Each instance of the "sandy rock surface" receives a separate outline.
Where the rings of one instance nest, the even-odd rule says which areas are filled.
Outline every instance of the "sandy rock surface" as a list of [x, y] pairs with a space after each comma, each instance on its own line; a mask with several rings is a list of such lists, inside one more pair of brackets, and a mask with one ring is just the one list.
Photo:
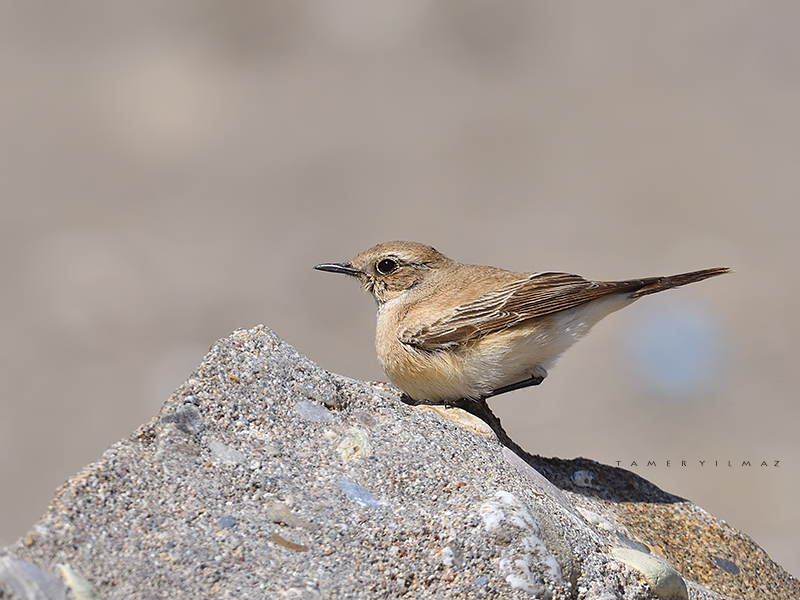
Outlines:
[[800, 585], [746, 536], [687, 501], [666, 493], [634, 474], [585, 459], [564, 460], [514, 454], [472, 415], [452, 409], [407, 406], [391, 386], [354, 381], [325, 371], [263, 327], [235, 332], [215, 345], [192, 376], [169, 398], [156, 418], [113, 446], [59, 489], [46, 514], [17, 543], [0, 551], [0, 599], [126, 598], [590, 598], [595, 600], [666, 598], [797, 598]]

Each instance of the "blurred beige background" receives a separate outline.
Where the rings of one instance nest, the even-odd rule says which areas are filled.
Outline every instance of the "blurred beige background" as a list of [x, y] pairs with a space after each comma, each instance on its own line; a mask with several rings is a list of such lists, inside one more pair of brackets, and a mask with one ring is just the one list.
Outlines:
[[729, 264], [738, 273], [646, 299], [608, 319], [564, 357], [542, 386], [492, 400], [512, 436], [534, 453], [567, 458], [581, 455], [632, 469], [673, 493], [688, 497], [750, 535], [789, 571], [800, 575], [800, 452], [797, 403], [800, 320], [797, 316], [800, 187], [800, 4], [789, 2], [647, 2], [559, 3], [402, 0], [310, 0], [280, 2], [0, 4], [0, 270], [0, 544], [10, 543], [40, 516], [58, 485], [154, 414], [218, 338], [262, 322], [324, 367], [355, 378], [382, 379], [372, 348], [375, 304], [351, 280], [311, 270], [318, 262], [347, 260], [374, 243], [400, 238], [427, 242], [456, 259], [522, 270], [565, 270], [597, 279], [631, 278]]

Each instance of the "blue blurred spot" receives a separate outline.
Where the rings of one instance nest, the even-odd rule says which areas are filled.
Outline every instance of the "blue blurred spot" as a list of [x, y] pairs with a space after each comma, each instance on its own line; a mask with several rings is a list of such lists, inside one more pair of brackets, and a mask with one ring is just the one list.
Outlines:
[[708, 389], [718, 376], [723, 349], [722, 334], [714, 316], [696, 305], [682, 305], [660, 306], [644, 309], [630, 324], [627, 336], [633, 365], [644, 386], [661, 395], [668, 397], [688, 396]]

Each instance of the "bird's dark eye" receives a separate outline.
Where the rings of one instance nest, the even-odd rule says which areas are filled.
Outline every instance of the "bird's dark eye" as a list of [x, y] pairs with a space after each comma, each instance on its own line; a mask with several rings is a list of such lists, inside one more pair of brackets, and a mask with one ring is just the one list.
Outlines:
[[377, 271], [381, 274], [386, 275], [394, 271], [398, 268], [398, 263], [394, 260], [386, 258], [379, 261], [376, 266]]

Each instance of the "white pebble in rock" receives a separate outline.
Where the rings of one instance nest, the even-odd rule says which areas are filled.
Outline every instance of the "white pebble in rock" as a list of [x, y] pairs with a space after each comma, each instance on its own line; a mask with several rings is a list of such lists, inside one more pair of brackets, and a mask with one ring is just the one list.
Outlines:
[[298, 401], [295, 405], [295, 411], [304, 420], [313, 422], [326, 423], [333, 421], [333, 416], [329, 410], [318, 404], [306, 401]]
[[448, 546], [442, 549], [441, 555], [443, 564], [448, 567], [452, 567], [457, 569], [461, 567], [462, 561], [462, 553], [460, 548]]
[[321, 379], [316, 381], [314, 385], [308, 385], [296, 384], [294, 388], [295, 390], [310, 400], [319, 402], [330, 408], [337, 408], [341, 406], [341, 403], [337, 397], [336, 393], [332, 386], [324, 380]]
[[58, 564], [58, 568], [64, 580], [71, 589], [76, 600], [103, 600], [100, 595], [86, 578], [79, 572], [64, 564]]
[[496, 538], [500, 552], [499, 568], [505, 579], [512, 587], [524, 590], [532, 594], [540, 594], [543, 590], [543, 575], [557, 585], [563, 583], [560, 565], [541, 539], [539, 527], [525, 504], [509, 492], [500, 490], [495, 495], [495, 500], [486, 501], [480, 507], [480, 513], [486, 532]]
[[216, 458], [226, 464], [234, 465], [243, 463], [245, 460], [244, 454], [220, 442], [213, 440], [209, 442], [209, 447]]
[[340, 488], [348, 498], [363, 506], [370, 508], [379, 508], [380, 504], [368, 490], [360, 485], [346, 478], [339, 478], [338, 483]]
[[365, 431], [359, 428], [354, 427], [347, 431], [348, 436], [343, 439], [337, 447], [337, 452], [343, 460], [347, 460], [359, 457], [369, 457], [372, 453], [372, 447], [369, 439]]
[[688, 593], [686, 585], [683, 579], [674, 567], [664, 559], [658, 558], [652, 555], [628, 548], [612, 548], [611, 553], [618, 560], [641, 573], [655, 593], [661, 597], [677, 597], [688, 600]]
[[584, 518], [587, 522], [598, 527], [602, 530], [608, 532], [613, 532], [615, 528], [614, 524], [604, 517], [599, 514], [577, 506], [576, 509]]

